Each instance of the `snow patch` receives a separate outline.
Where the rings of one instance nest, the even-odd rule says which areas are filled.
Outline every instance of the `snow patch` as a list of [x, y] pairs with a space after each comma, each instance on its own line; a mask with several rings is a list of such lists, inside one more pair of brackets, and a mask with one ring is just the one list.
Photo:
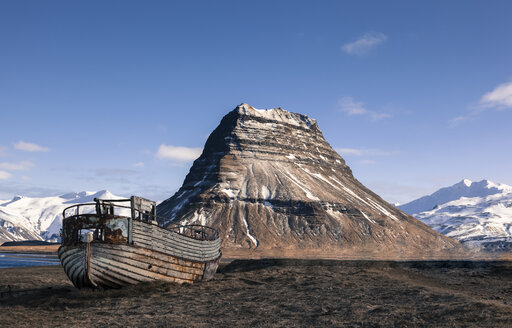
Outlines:
[[261, 190], [261, 195], [264, 200], [266, 200], [270, 198], [270, 191], [266, 186], [262, 185]]
[[226, 194], [232, 199], [234, 199], [236, 197], [235, 192], [231, 189], [221, 189], [220, 192], [222, 192]]
[[384, 208], [381, 206], [376, 202], [369, 198], [366, 199], [372, 204], [382, 213], [387, 216], [396, 221], [398, 221], [398, 218], [397, 218], [392, 214]]
[[256, 238], [250, 234], [249, 230], [249, 226], [246, 218], [244, 215], [243, 220], [243, 222], [246, 230], [246, 234], [248, 237], [256, 247], [258, 246], [258, 242]]
[[366, 219], [372, 223], [374, 223], [375, 225], [376, 222], [368, 217], [363, 211], [360, 211], [360, 212]]
[[320, 199], [312, 195], [310, 191], [304, 187], [294, 175], [289, 172], [287, 172], [287, 175], [291, 180], [293, 182], [303, 191], [305, 192], [307, 198], [308, 198], [315, 201], [320, 201]]
[[286, 158], [291, 159], [296, 159], [296, 157], [292, 154], [288, 154], [290, 155], [286, 156]]

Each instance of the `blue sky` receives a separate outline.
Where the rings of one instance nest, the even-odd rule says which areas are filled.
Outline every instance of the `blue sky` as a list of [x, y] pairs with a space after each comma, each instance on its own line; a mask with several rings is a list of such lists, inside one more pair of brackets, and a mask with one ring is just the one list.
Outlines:
[[510, 127], [512, 120], [512, 26], [510, 1], [112, 1], [1, 1], [0, 14], [0, 199], [10, 199], [15, 193], [31, 196], [53, 195], [71, 191], [108, 189], [119, 195], [139, 194], [159, 201], [171, 196], [180, 186], [195, 156], [223, 115], [244, 101], [258, 108], [280, 107], [316, 118], [327, 140], [347, 161], [358, 179], [390, 202], [405, 202], [466, 178], [477, 180], [484, 178], [512, 185], [512, 133]]

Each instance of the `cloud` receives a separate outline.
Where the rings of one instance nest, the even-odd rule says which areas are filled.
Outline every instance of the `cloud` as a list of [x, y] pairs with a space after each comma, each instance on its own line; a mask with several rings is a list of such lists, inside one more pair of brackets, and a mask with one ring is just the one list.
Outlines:
[[360, 160], [359, 163], [363, 165], [371, 165], [376, 164], [376, 161], [367, 159], [363, 159], [365, 160]]
[[101, 177], [125, 177], [134, 175], [138, 173], [137, 171], [128, 169], [110, 168], [101, 168], [93, 170], [96, 176]]
[[24, 181], [28, 181], [32, 179], [28, 176], [23, 176], [20, 178]]
[[344, 97], [339, 100], [339, 101], [338, 105], [340, 110], [343, 112], [347, 113], [349, 115], [364, 115], [368, 113], [369, 111], [364, 107], [364, 103], [362, 102], [357, 102], [351, 97]]
[[372, 121], [376, 121], [387, 118], [391, 118], [391, 114], [385, 113], [370, 112], [370, 116], [372, 120]]
[[43, 147], [39, 145], [32, 143], [21, 141], [18, 142], [13, 144], [15, 149], [20, 150], [32, 152], [46, 152], [50, 150], [49, 148]]
[[512, 82], [507, 82], [509, 83], [504, 83], [498, 86], [493, 90], [483, 95], [480, 100], [479, 103], [482, 108], [492, 108], [501, 109], [512, 108]]
[[26, 181], [11, 181], [2, 184], [2, 188], [0, 190], [0, 199], [6, 199], [10, 198], [14, 195], [22, 195], [30, 197], [45, 197], [62, 194], [70, 191], [69, 190], [59, 189], [54, 188], [46, 186], [44, 187], [37, 185], [31, 183]]
[[27, 170], [33, 167], [34, 165], [35, 164], [29, 161], [21, 161], [23, 162], [16, 163], [0, 162], [0, 169], [5, 170], [11, 170], [9, 171], [18, 170]]
[[7, 147], [1, 146], [0, 147], [0, 157], [2, 157], [6, 155], [7, 151]]
[[170, 159], [180, 161], [189, 161], [197, 159], [201, 154], [203, 148], [193, 148], [161, 144], [155, 156], [160, 159]]
[[365, 34], [357, 40], [343, 45], [341, 48], [345, 53], [355, 55], [363, 55], [369, 52], [373, 48], [380, 44], [384, 43], [387, 39], [387, 36], [385, 34], [378, 32], [371, 32]]
[[0, 180], [8, 179], [12, 176], [9, 172], [1, 171], [0, 172]]
[[450, 126], [454, 127], [466, 121], [473, 119], [476, 114], [474, 113], [469, 113], [468, 115], [464, 115], [456, 117], [450, 120], [449, 119]]
[[479, 100], [478, 105], [470, 107], [468, 113], [464, 115], [461, 115], [451, 119], [449, 122], [451, 126], [455, 127], [464, 122], [476, 119], [479, 114], [486, 111], [494, 109], [499, 110], [512, 109], [512, 82], [508, 82], [499, 85], [491, 91], [484, 94]]
[[375, 111], [369, 110], [365, 107], [363, 102], [357, 102], [354, 98], [346, 96], [341, 98], [338, 103], [338, 110], [345, 113], [350, 116], [359, 115], [366, 115], [370, 117], [372, 121], [376, 121], [387, 118], [391, 118], [391, 115], [387, 113], [380, 113]]
[[142, 168], [144, 167], [144, 162], [138, 162], [134, 164], [135, 167]]
[[125, 183], [131, 185], [137, 184], [140, 177], [140, 171], [131, 169], [119, 168], [95, 168], [84, 172], [79, 178], [86, 181], [90, 181], [101, 182], [102, 185], [106, 183]]
[[345, 148], [336, 148], [337, 152], [343, 155], [362, 156], [374, 156], [378, 157], [387, 156], [392, 156], [400, 154], [400, 151], [390, 151], [375, 149], [367, 149]]

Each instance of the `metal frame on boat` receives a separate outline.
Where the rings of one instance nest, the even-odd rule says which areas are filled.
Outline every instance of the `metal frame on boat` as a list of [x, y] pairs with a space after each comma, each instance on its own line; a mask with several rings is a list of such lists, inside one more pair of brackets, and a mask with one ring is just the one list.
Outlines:
[[157, 224], [156, 203], [140, 197], [133, 196], [129, 199], [108, 200], [104, 199], [94, 199], [94, 203], [87, 203], [70, 206], [63, 211], [62, 236], [62, 246], [57, 251], [65, 272], [77, 288], [116, 288], [145, 281], [161, 280], [179, 283], [192, 283], [196, 281], [213, 279], [221, 256], [219, 232], [214, 228], [198, 225], [173, 226], [165, 229]]

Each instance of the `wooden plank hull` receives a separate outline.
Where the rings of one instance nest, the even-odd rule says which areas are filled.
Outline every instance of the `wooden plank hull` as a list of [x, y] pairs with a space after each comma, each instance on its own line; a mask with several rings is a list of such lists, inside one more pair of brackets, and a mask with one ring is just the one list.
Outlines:
[[187, 259], [161, 251], [166, 249], [162, 247], [158, 250], [138, 245], [111, 244], [93, 241], [94, 242], [60, 247], [58, 253], [65, 272], [74, 285], [78, 288], [115, 288], [146, 281], [160, 280], [178, 283], [192, 283], [196, 281], [212, 279], [216, 270], [220, 256], [220, 251], [215, 259], [203, 261]]

